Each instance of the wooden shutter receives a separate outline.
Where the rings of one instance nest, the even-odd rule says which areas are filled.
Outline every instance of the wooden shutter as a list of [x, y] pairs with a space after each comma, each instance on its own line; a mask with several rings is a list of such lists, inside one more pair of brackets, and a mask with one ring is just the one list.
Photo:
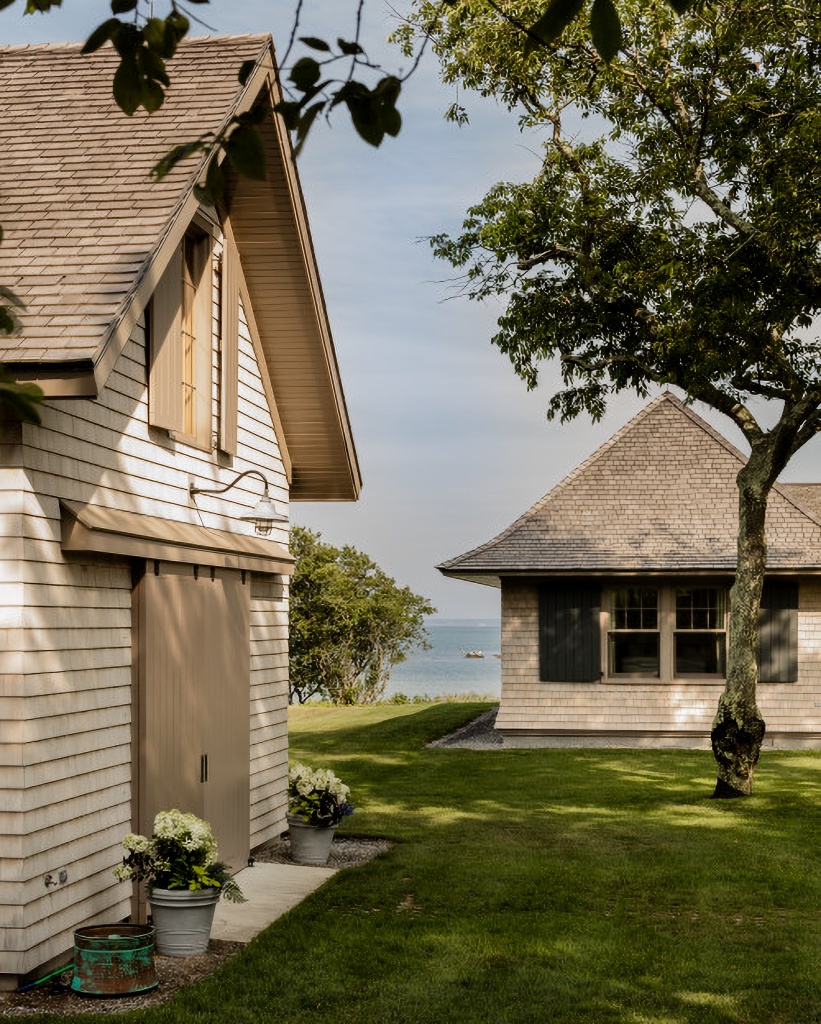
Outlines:
[[182, 275], [182, 253], [180, 247], [175, 252], [156, 288], [152, 300], [150, 325], [148, 411], [150, 425], [174, 431], [182, 431], [184, 426], [183, 391], [183, 346], [181, 325]]
[[759, 616], [759, 681], [764, 682], [796, 682], [798, 677], [798, 584], [791, 582], [767, 581], [764, 585]]
[[220, 405], [219, 448], [227, 453], [235, 454], [237, 449], [238, 387], [238, 359], [239, 255], [234, 245], [226, 237], [222, 264], [221, 315]]
[[582, 584], [557, 586], [543, 586], [540, 591], [539, 625], [540, 661], [540, 680], [545, 681], [586, 682], [597, 681], [601, 678], [601, 644], [599, 616], [601, 592], [599, 587]]

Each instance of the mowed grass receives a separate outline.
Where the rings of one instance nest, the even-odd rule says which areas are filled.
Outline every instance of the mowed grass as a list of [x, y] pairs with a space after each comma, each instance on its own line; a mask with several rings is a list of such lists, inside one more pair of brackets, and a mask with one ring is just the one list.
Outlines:
[[270, 928], [214, 977], [180, 994], [167, 1006], [119, 1019], [144, 1022], [289, 1022], [293, 1024], [580, 1022], [595, 1024], [810, 1024], [821, 1021], [821, 949], [819, 845], [821, 754], [765, 752], [752, 800], [712, 802], [714, 771], [709, 753], [660, 751], [480, 751], [426, 748], [425, 744], [486, 709], [486, 704], [439, 704], [426, 706], [291, 710], [291, 759], [332, 768], [352, 785], [356, 814], [341, 827], [349, 834], [390, 837], [395, 844], [388, 854], [362, 867], [344, 871]]

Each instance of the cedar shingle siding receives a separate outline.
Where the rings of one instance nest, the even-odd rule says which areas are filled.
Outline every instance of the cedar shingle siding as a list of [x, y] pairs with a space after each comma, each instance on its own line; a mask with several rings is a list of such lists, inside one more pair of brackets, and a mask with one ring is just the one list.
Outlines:
[[[496, 725], [511, 743], [546, 745], [640, 745], [708, 746], [710, 726], [724, 682], [719, 672], [676, 676], [677, 655], [676, 593], [680, 587], [729, 590], [735, 566], [738, 507], [736, 478], [745, 456], [671, 393], [660, 396], [503, 532], [489, 542], [438, 566], [446, 576], [500, 586], [502, 593], [502, 698]], [[760, 680], [758, 699], [768, 725], [766, 744], [821, 747], [821, 484], [777, 484], [771, 492], [767, 516], [768, 570], [760, 616]], [[658, 672], [618, 672], [607, 663], [607, 633], [612, 627], [609, 608], [602, 605], [602, 594], [623, 587], [655, 587], [660, 595]], [[709, 631], [693, 638], [692, 652], [703, 642], [705, 653], [724, 640]]]

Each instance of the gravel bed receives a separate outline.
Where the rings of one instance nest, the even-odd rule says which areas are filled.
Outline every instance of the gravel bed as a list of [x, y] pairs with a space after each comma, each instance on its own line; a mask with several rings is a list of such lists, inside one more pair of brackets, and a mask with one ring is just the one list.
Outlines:
[[440, 747], [463, 748], [478, 750], [493, 748], [500, 748], [504, 746], [504, 738], [495, 728], [495, 723], [498, 711], [498, 707], [485, 712], [472, 721], [451, 733], [428, 744], [429, 747]]

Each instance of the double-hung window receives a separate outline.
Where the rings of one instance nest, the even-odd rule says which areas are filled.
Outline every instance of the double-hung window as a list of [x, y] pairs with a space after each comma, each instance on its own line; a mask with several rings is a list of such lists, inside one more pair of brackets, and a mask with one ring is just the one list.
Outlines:
[[677, 588], [675, 598], [675, 628], [673, 636], [674, 652], [674, 675], [678, 677], [693, 675], [724, 675], [726, 660], [726, 590], [719, 588]]
[[608, 675], [638, 675], [658, 677], [660, 670], [659, 593], [656, 588], [644, 587], [632, 587], [614, 590], [611, 594], [610, 608], [611, 628], [608, 637]]
[[657, 678], [664, 680], [697, 676], [724, 676], [726, 661], [726, 590], [720, 587], [658, 587], [638, 586], [612, 589], [609, 600], [610, 620], [607, 638], [607, 672], [610, 677], [623, 676]]

